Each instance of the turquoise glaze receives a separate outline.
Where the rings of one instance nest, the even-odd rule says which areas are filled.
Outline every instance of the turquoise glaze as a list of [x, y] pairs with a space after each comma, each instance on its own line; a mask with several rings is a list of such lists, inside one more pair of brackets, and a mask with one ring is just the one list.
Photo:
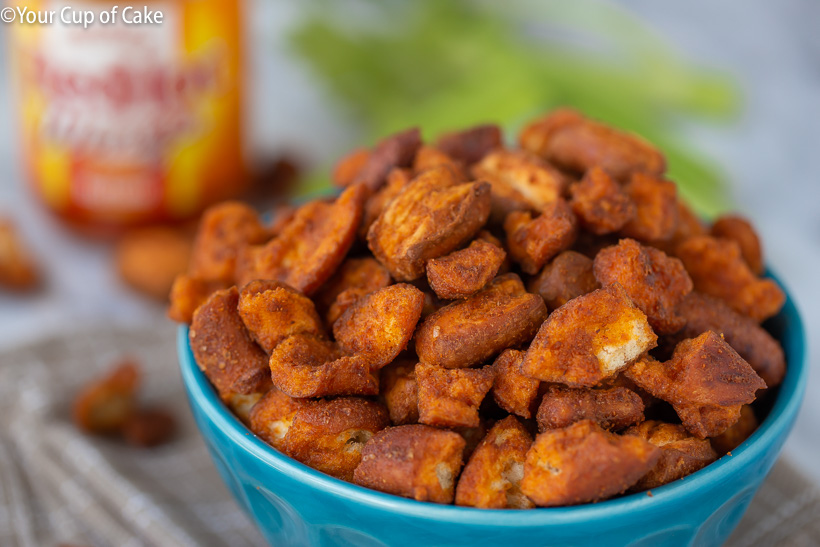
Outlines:
[[576, 546], [627, 545], [642, 546], [721, 545], [732, 532], [774, 463], [795, 420], [804, 392], [808, 368], [805, 358], [805, 335], [795, 304], [789, 299], [781, 313], [765, 325], [784, 344], [789, 369], [768, 417], [749, 439], [729, 455], [684, 479], [654, 490], [652, 496], [642, 493], [578, 507], [525, 510], [483, 510], [422, 503], [369, 490], [324, 475], [285, 456], [254, 436], [222, 403], [196, 365], [188, 341], [188, 328], [180, 327], [178, 335], [179, 360], [193, 415], [221, 476], [243, 509], [253, 518], [269, 544], [277, 546], [357, 546], [532, 545]]

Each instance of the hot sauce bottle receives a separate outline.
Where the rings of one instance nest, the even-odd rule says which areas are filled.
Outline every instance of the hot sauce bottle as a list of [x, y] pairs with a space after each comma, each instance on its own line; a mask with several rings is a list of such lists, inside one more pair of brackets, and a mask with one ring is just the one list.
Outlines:
[[[16, 110], [19, 117], [19, 144], [25, 173], [34, 192], [46, 206], [73, 225], [95, 233], [118, 233], [132, 226], [189, 219], [211, 203], [239, 194], [248, 182], [242, 155], [242, 48], [240, 0], [147, 0], [138, 4], [106, 1], [29, 0], [26, 5], [31, 10], [56, 12], [52, 22], [44, 24], [8, 24]], [[92, 24], [64, 22], [62, 18], [84, 9], [97, 14]], [[147, 10], [154, 13], [154, 18], [145, 18]]]

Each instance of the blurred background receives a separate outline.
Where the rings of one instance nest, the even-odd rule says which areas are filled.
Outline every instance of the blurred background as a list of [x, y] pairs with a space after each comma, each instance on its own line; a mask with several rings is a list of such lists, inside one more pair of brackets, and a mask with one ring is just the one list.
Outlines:
[[[207, 200], [237, 194], [266, 210], [284, 195], [313, 194], [329, 187], [329, 169], [340, 155], [398, 129], [418, 124], [430, 140], [441, 132], [482, 122], [501, 123], [511, 143], [522, 122], [559, 105], [575, 106], [591, 116], [639, 133], [666, 151], [670, 178], [679, 183], [684, 195], [706, 218], [731, 208], [751, 218], [760, 232], [768, 259], [794, 296], [807, 324], [811, 363], [819, 362], [820, 294], [815, 284], [820, 268], [820, 190], [817, 183], [817, 158], [820, 141], [820, 36], [816, 31], [820, 5], [810, 0], [661, 3], [648, 1], [515, 1], [420, 0], [415, 2], [246, 0], [208, 0], [214, 9], [192, 23], [191, 14], [180, 9], [164, 24], [199, 24], [200, 40], [223, 33], [226, 46], [194, 59], [191, 38], [180, 54], [161, 30], [153, 28], [105, 56], [72, 45], [72, 33], [17, 33], [15, 25], [3, 25], [0, 61], [0, 218], [11, 220], [42, 273], [42, 283], [32, 292], [0, 291], [0, 350], [102, 324], [133, 328], [165, 322], [163, 300], [143, 293], [162, 293], [162, 286], [136, 289], [117, 272], [126, 226], [173, 220], [181, 241], [190, 236], [186, 222]], [[193, 67], [184, 91], [201, 93], [197, 109], [149, 145], [141, 141], [107, 164], [74, 163], [68, 173], [84, 173], [87, 188], [102, 174], [127, 172], [132, 182], [140, 178], [141, 153], [177, 158], [189, 169], [174, 173], [176, 205], [138, 211], [93, 214], [94, 202], [65, 211], [54, 198], [56, 154], [44, 145], [31, 151], [31, 126], [46, 107], [33, 101], [27, 85], [60, 85], [56, 66], [85, 68], [108, 64], [119, 54], [139, 60], [189, 54]], [[820, 378], [814, 372], [800, 421], [786, 448], [786, 455], [820, 484], [818, 420], [820, 421]], [[79, 121], [91, 111], [105, 135], [128, 134], [162, 112], [180, 112], [173, 96], [161, 111], [94, 112], [94, 97], [72, 110]], [[26, 48], [42, 47], [46, 59], [34, 76], [25, 72]], [[184, 146], [172, 139], [187, 123], [200, 123]], [[126, 192], [128, 204], [139, 199]], [[33, 185], [52, 189], [37, 193]]]

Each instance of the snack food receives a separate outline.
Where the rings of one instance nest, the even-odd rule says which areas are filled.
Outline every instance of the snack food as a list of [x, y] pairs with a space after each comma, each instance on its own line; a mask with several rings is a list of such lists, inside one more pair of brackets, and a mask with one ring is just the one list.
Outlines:
[[482, 239], [476, 239], [466, 248], [442, 257], [429, 260], [426, 266], [427, 278], [431, 287], [439, 298], [450, 300], [470, 297], [482, 289], [495, 278], [506, 256], [505, 251], [499, 247]]
[[189, 338], [198, 363], [224, 400], [255, 434], [286, 455], [337, 478], [416, 500], [484, 508], [529, 508], [588, 503], [665, 484], [697, 471], [744, 441], [757, 425], [755, 397], [780, 383], [787, 367], [781, 347], [759, 324], [783, 305], [774, 281], [759, 278], [760, 241], [746, 222], [725, 216], [710, 228], [699, 221], [664, 175], [665, 160], [650, 144], [569, 111], [559, 111], [524, 128], [521, 151], [504, 148], [497, 127], [482, 126], [442, 137], [434, 146], [422, 143], [416, 130], [394, 134], [369, 150], [359, 150], [339, 162], [333, 177], [342, 195], [301, 205], [278, 224], [274, 234], [236, 205], [209, 213], [197, 239], [202, 264], [178, 279], [172, 292], [172, 315], [193, 320]]
[[41, 276], [39, 270], [30, 253], [26, 248], [11, 220], [0, 218], [0, 288], [15, 291], [28, 291], [38, 286]]
[[360, 485], [422, 501], [430, 501], [438, 503], [449, 503], [453, 501], [456, 479], [463, 463], [462, 456], [466, 441], [457, 433], [420, 424], [414, 424], [388, 428], [377, 434], [366, 444], [362, 454], [361, 464], [354, 471], [354, 482]]
[[247, 418], [248, 404], [253, 404], [271, 388], [271, 378], [268, 372], [267, 355], [254, 341], [245, 326], [238, 311], [239, 292], [235, 286], [214, 293], [194, 312], [189, 336], [191, 341], [191, 346], [198, 364], [214, 385], [221, 398], [244, 420]]
[[480, 423], [478, 412], [480, 404], [493, 384], [493, 371], [490, 367], [478, 369], [447, 369], [434, 365], [420, 363], [415, 369], [418, 391], [419, 422], [430, 425], [453, 428], [464, 427], [477, 427]]
[[210, 281], [233, 282], [238, 254], [243, 247], [259, 243], [267, 239], [267, 234], [255, 211], [246, 205], [238, 202], [226, 202], [210, 208], [203, 214], [194, 243], [189, 270], [190, 275], [195, 278]]
[[677, 191], [673, 182], [651, 176], [642, 172], [635, 172], [623, 189], [635, 205], [635, 215], [626, 223], [621, 231], [622, 235], [636, 239], [643, 242], [660, 242], [668, 240], [674, 236], [678, 221], [678, 210]]
[[644, 420], [644, 405], [640, 396], [633, 391], [621, 386], [597, 389], [581, 388], [573, 388], [557, 385], [551, 385], [543, 396], [536, 418], [540, 432], [564, 428], [582, 420], [592, 420], [604, 429], [616, 431]]
[[324, 327], [312, 301], [298, 291], [285, 284], [274, 281], [257, 280], [245, 285], [241, 290], [237, 309], [242, 320], [252, 337], [265, 352], [270, 354], [278, 344], [292, 335], [302, 333], [324, 336]]
[[716, 238], [711, 236], [700, 236], [687, 239], [677, 246], [675, 253], [683, 262], [693, 281], [696, 290], [724, 301], [735, 310], [760, 322], [776, 314], [783, 307], [785, 295], [775, 282], [769, 279], [761, 279], [754, 274], [742, 257], [740, 245], [733, 240]]
[[637, 490], [644, 490], [658, 487], [683, 477], [706, 466], [717, 458], [717, 454], [710, 445], [708, 440], [700, 439], [692, 436], [680, 425], [649, 420], [628, 429], [624, 434], [641, 438], [660, 448], [661, 454], [654, 467], [632, 487]]
[[693, 289], [692, 281], [680, 260], [676, 258], [667, 256], [664, 252], [648, 246], [644, 246], [631, 239], [622, 239], [617, 245], [601, 250], [597, 255], [594, 262], [594, 274], [600, 284], [606, 286], [617, 282], [623, 287], [635, 305], [647, 315], [647, 320], [657, 334], [668, 334], [678, 332], [684, 324], [684, 319], [676, 314], [675, 308]]
[[139, 409], [126, 420], [122, 427], [122, 434], [127, 443], [138, 447], [151, 448], [166, 443], [174, 434], [176, 426], [173, 416], [168, 412], [160, 408]]
[[115, 251], [115, 265], [120, 276], [128, 285], [146, 295], [161, 301], [167, 300], [175, 279], [187, 271], [191, 252], [191, 242], [189, 237], [183, 230], [166, 227], [151, 227], [131, 231], [122, 237], [117, 243]]
[[349, 481], [353, 479], [353, 473], [361, 461], [363, 447], [372, 436], [390, 424], [386, 409], [378, 403], [360, 398], [348, 397], [340, 397], [333, 399], [316, 401], [303, 405], [295, 412], [292, 422], [283, 439], [284, 450], [295, 459], [333, 476]]
[[422, 173], [406, 186], [389, 202], [376, 220], [369, 228], [367, 236], [368, 244], [374, 255], [390, 272], [395, 279], [401, 281], [412, 281], [424, 275], [426, 261], [448, 254], [470, 239], [486, 222], [490, 209], [490, 185], [485, 182], [461, 183], [451, 169], [445, 166], [439, 166]]
[[625, 491], [653, 468], [660, 456], [660, 450], [650, 443], [633, 436], [619, 436], [604, 430], [590, 420], [584, 420], [562, 429], [552, 430], [539, 434], [527, 454], [521, 489], [536, 505], [545, 507], [597, 501]]
[[569, 250], [561, 253], [545, 266], [539, 275], [531, 280], [528, 286], [528, 291], [541, 295], [549, 309], [556, 309], [573, 299], [598, 289], [600, 285], [593, 274], [593, 261], [586, 256], [576, 251]]
[[700, 438], [713, 437], [721, 434], [739, 420], [741, 406], [754, 401], [756, 391], [766, 388], [766, 384], [723, 338], [712, 331], [708, 331], [693, 339], [688, 339], [678, 344], [670, 361], [663, 364], [647, 355], [626, 372], [627, 377], [649, 393], [672, 404], [687, 431]]
[[520, 485], [524, 472], [524, 463], [528, 449], [532, 443], [532, 437], [523, 425], [513, 416], [509, 416], [494, 425], [475, 449], [466, 465], [458, 482], [455, 501], [457, 505], [485, 508], [515, 508], [524, 509], [531, 508], [535, 505], [521, 492]]
[[150, 448], [166, 443], [174, 434], [176, 427], [173, 415], [160, 407], [143, 407], [139, 404], [138, 397], [142, 373], [138, 363], [129, 359], [120, 362], [103, 376], [92, 380], [75, 395], [72, 412], [75, 425], [85, 433], [110, 436], [119, 435], [129, 444], [136, 447]]
[[618, 184], [601, 167], [592, 167], [579, 182], [570, 187], [571, 200], [570, 204], [580, 223], [588, 231], [596, 235], [603, 235], [618, 231], [636, 216], [636, 205]]
[[73, 407], [73, 416], [75, 424], [81, 429], [90, 433], [112, 433], [121, 429], [133, 413], [136, 405], [136, 394], [140, 381], [140, 371], [138, 365], [132, 361], [126, 360], [119, 364], [105, 376], [90, 383], [76, 396]]
[[576, 298], [554, 311], [541, 326], [539, 331], [529, 348], [521, 367], [523, 374], [544, 381], [561, 383], [574, 387], [591, 387], [625, 369], [643, 354], [655, 346], [657, 337], [650, 327], [646, 317], [633, 303], [621, 285], [616, 283]]
[[735, 241], [739, 246], [744, 260], [755, 275], [762, 275], [764, 272], [764, 267], [761, 246], [759, 238], [751, 224], [747, 220], [742, 217], [734, 215], [726, 215], [720, 217], [712, 224], [710, 234], [714, 237], [727, 239]]
[[745, 359], [765, 382], [768, 388], [777, 386], [782, 380], [786, 370], [786, 363], [783, 350], [778, 342], [754, 320], [735, 311], [721, 300], [692, 291], [675, 309], [683, 318], [685, 322], [683, 327], [673, 335], [667, 337], [667, 344], [674, 345], [684, 340], [710, 330], [721, 334], [729, 345]]
[[531, 275], [537, 274], [547, 261], [558, 253], [567, 249], [574, 243], [577, 235], [577, 222], [574, 215], [564, 199], [558, 198], [547, 206], [539, 216], [533, 217], [530, 212], [515, 211], [506, 216], [504, 224], [510, 254], [515, 261], [519, 263], [524, 272]]
[[332, 325], [349, 307], [359, 299], [368, 294], [391, 284], [392, 280], [388, 271], [379, 262], [372, 258], [351, 258], [344, 262], [333, 277], [327, 281], [315, 298], [318, 307], [324, 312], [324, 316], [328, 325]]
[[472, 173], [477, 180], [487, 180], [491, 185], [492, 205], [491, 222], [502, 226], [508, 214], [514, 211], [542, 210], [562, 196], [567, 184], [566, 178], [561, 172], [533, 154], [523, 151], [511, 151], [499, 149], [488, 154], [472, 168]]
[[535, 120], [524, 128], [519, 138], [520, 147], [537, 154], [558, 167], [574, 173], [582, 174], [595, 167], [599, 167], [617, 179], [624, 180], [633, 172], [643, 172], [658, 176], [665, 171], [666, 163], [662, 154], [651, 145], [637, 136], [607, 126], [599, 122], [585, 118], [578, 112], [566, 108], [557, 110], [544, 117]]
[[521, 371], [521, 367], [525, 354], [522, 350], [507, 349], [499, 355], [493, 363], [494, 373], [494, 380], [492, 388], [492, 395], [497, 405], [508, 412], [524, 418], [529, 418], [534, 414], [533, 407], [536, 402], [539, 392], [540, 381], [525, 375]]
[[308, 295], [314, 292], [331, 277], [341, 263], [353, 243], [358, 225], [361, 220], [367, 190], [363, 185], [354, 184], [343, 191], [332, 204], [319, 200], [311, 202], [297, 210], [290, 222], [285, 225], [281, 232], [256, 253], [250, 271], [242, 273], [249, 278], [240, 281], [247, 281], [258, 279], [273, 279], [286, 283]]
[[527, 293], [519, 277], [512, 273], [497, 277], [486, 289], [467, 299], [447, 305], [426, 318], [416, 331], [416, 352], [422, 362], [448, 368], [460, 368], [473, 366], [491, 357], [504, 349], [525, 343], [531, 339], [548, 313], [541, 297]]
[[[369, 190], [374, 191], [383, 185], [388, 175], [393, 168], [408, 167], [412, 164], [417, 150], [421, 144], [420, 132], [416, 127], [388, 137], [379, 142], [362, 163], [361, 168], [357, 170], [355, 175], [349, 178], [350, 182], [364, 184]], [[343, 185], [344, 180], [337, 179], [337, 184]], [[348, 164], [348, 168], [353, 172], [354, 167]]]

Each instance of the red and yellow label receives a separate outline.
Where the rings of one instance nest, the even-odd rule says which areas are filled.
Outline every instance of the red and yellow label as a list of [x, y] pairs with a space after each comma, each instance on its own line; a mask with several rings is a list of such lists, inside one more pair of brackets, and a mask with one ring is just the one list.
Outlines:
[[[59, 15], [67, 0], [25, 0], [30, 11], [56, 11], [58, 19], [48, 24], [11, 24], [12, 69], [16, 85], [16, 102], [20, 120], [21, 148], [25, 170], [36, 192], [50, 208], [75, 222], [98, 226], [122, 227], [137, 224], [190, 217], [209, 204], [240, 192], [245, 182], [241, 133], [242, 80], [239, 0], [150, 0], [132, 6], [140, 12], [144, 6], [162, 12], [162, 23], [126, 24], [121, 19], [111, 24], [73, 25], [60, 23]], [[71, 10], [110, 10], [117, 4], [121, 13], [128, 4], [97, 1], [71, 2]]]

